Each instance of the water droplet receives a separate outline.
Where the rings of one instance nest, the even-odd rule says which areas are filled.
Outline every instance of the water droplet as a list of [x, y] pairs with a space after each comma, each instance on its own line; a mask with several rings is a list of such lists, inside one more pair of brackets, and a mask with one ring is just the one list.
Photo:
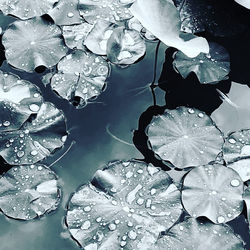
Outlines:
[[82, 230], [86, 230], [90, 228], [91, 224], [90, 221], [86, 221], [82, 224], [81, 228]]
[[110, 223], [108, 227], [110, 231], [114, 231], [116, 229], [116, 225], [112, 223], [111, 224]]
[[10, 126], [10, 122], [9, 121], [5, 121], [3, 124], [3, 126], [7, 127]]
[[70, 18], [72, 18], [74, 15], [74, 13], [70, 12], [66, 15]]
[[220, 223], [224, 223], [225, 222], [225, 218], [223, 216], [219, 216], [217, 219], [217, 222]]
[[36, 112], [38, 112], [40, 108], [37, 104], [31, 104], [29, 107], [31, 111]]
[[90, 206], [86, 206], [86, 208], [85, 206], [83, 210], [86, 212], [90, 212], [91, 211], [91, 207]]
[[25, 153], [23, 152], [25, 151], [19, 151], [18, 150], [17, 155], [19, 158], [23, 157]]
[[29, 153], [33, 156], [36, 156], [38, 153], [38, 151], [34, 150], [33, 150]]
[[237, 187], [240, 185], [240, 181], [236, 179], [232, 180], [230, 184], [232, 185], [230, 186]]
[[132, 231], [129, 231], [128, 236], [130, 239], [135, 240], [137, 236], [137, 234], [134, 230], [130, 230]]
[[236, 140], [232, 138], [231, 137], [228, 141], [230, 142], [228, 143], [235, 144], [236, 142]]

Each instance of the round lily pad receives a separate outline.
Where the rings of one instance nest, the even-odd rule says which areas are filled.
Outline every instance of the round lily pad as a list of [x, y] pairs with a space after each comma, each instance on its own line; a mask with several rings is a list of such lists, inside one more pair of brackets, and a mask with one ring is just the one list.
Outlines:
[[199, 110], [185, 107], [180, 107], [173, 110], [166, 109], [164, 114], [153, 118], [146, 131], [148, 136], [149, 145], [157, 156], [166, 161], [170, 161], [174, 166], [182, 169], [183, 168], [202, 165], [206, 164], [216, 159], [217, 155], [221, 152], [224, 141], [221, 131], [217, 128], [209, 116]]
[[99, 55], [106, 55], [107, 53], [107, 42], [110, 37], [112, 34], [114, 29], [118, 27], [119, 26], [115, 24], [108, 21], [102, 20], [97, 20], [94, 25], [93, 27], [87, 36], [84, 42], [84, 45], [92, 52]]
[[114, 29], [114, 30], [107, 43], [107, 56], [110, 61], [115, 64], [122, 65], [127, 65], [132, 64], [138, 60], [145, 55], [146, 51], [146, 46], [145, 42], [141, 37], [139, 32], [135, 30], [130, 29], [126, 29], [122, 27], [121, 27]]
[[30, 165], [14, 167], [4, 174], [0, 179], [0, 210], [7, 216], [15, 219], [30, 220], [39, 217], [56, 209], [59, 203], [60, 199], [60, 189], [58, 185], [57, 177], [53, 171], [43, 165], [35, 164], [37, 165]]
[[191, 216], [196, 218], [202, 216], [206, 217], [216, 224], [221, 223], [225, 223], [234, 219], [242, 212], [243, 206], [243, 201], [242, 197], [243, 193], [243, 182], [237, 172], [232, 169], [219, 164], [215, 164], [213, 165], [206, 165], [195, 168], [188, 173], [184, 179], [182, 193], [182, 202], [186, 210]]
[[86, 21], [92, 24], [96, 21], [96, 20], [101, 19], [112, 22], [113, 23], [118, 23], [122, 21], [126, 20], [132, 17], [132, 15], [128, 9], [135, 0], [108, 0], [110, 1], [104, 0], [93, 1], [91, 0], [79, 0], [79, 6], [78, 6], [80, 13], [81, 17], [82, 15]]
[[41, 106], [39, 111], [35, 117], [30, 120], [26, 121], [23, 125], [19, 130], [3, 132], [0, 133], [0, 154], [5, 160], [7, 162], [12, 165], [33, 164], [43, 159], [48, 156], [52, 153], [57, 149], [62, 147], [67, 137], [65, 118], [63, 112], [57, 109], [53, 104], [49, 103], [43, 103]]
[[248, 9], [250, 9], [250, 2], [247, 0], [236, 0], [234, 1]]
[[68, 25], [79, 24], [84, 22], [84, 20], [80, 15], [78, 9], [78, 0], [60, 0], [53, 9], [51, 9], [48, 13], [57, 25]]
[[201, 222], [197, 220], [191, 218], [181, 223], [175, 225], [168, 233], [158, 240], [156, 249], [161, 250], [170, 249], [181, 250], [185, 249], [190, 250], [198, 249], [209, 250], [219, 250], [217, 249], [226, 250], [236, 250], [245, 249], [243, 240], [239, 236], [234, 234], [233, 230], [227, 225], [215, 225], [209, 222]]
[[85, 22], [85, 23], [75, 25], [63, 26], [62, 28], [63, 32], [63, 36], [66, 44], [69, 48], [74, 49], [74, 48], [79, 49], [84, 49], [84, 47], [83, 43], [87, 35], [90, 31], [92, 27], [92, 25]]
[[158, 237], [160, 232], [165, 230], [172, 226], [178, 219], [182, 211], [182, 206], [180, 200], [180, 193], [166, 172], [145, 163], [135, 161], [123, 162], [118, 161], [111, 164], [102, 170], [97, 171], [91, 183], [81, 186], [73, 195], [68, 205], [68, 209], [66, 217], [66, 223], [73, 238], [85, 249], [105, 249], [112, 246], [112, 249], [122, 249], [126, 250], [137, 249], [144, 249], [142, 245], [155, 243]]
[[237, 161], [236, 161], [229, 164], [228, 163], [228, 167], [232, 168], [233, 169], [240, 175], [241, 179], [245, 182], [249, 180], [250, 180], [250, 159], [242, 159]]
[[60, 0], [13, 0], [15, 1], [9, 0], [1, 0], [0, 3], [0, 9], [5, 15], [9, 15], [10, 14], [17, 17], [21, 19], [27, 19], [45, 14], [51, 9], [52, 9], [54, 4]]
[[31, 114], [36, 114], [39, 110], [42, 104], [43, 100], [41, 93], [38, 87], [28, 81], [22, 80], [17, 76], [10, 73], [5, 73], [0, 70], [0, 133], [4, 131], [10, 131], [15, 130], [20, 128], [25, 121], [29, 118]]
[[65, 45], [62, 37], [62, 33], [59, 27], [41, 18], [34, 18], [26, 21], [17, 21], [11, 24], [4, 34], [2, 40], [2, 42], [5, 48], [5, 52], [6, 58], [8, 63], [15, 67], [26, 71], [31, 72], [35, 69], [42, 66], [49, 68], [57, 64], [60, 59], [66, 54], [68, 50]]
[[228, 136], [223, 147], [223, 151], [224, 159], [225, 160], [227, 164], [243, 159], [250, 158], [250, 131], [249, 129], [245, 129], [240, 131], [234, 132], [228, 135]]
[[109, 64], [100, 56], [80, 50], [75, 50], [70, 54], [65, 57], [59, 62], [58, 67], [58, 73], [53, 76], [51, 80], [51, 86], [53, 90], [57, 93], [63, 98], [68, 100], [75, 106], [81, 108], [85, 106], [89, 100], [94, 98], [98, 96], [104, 89], [106, 84], [105, 83], [106, 79], [109, 74], [110, 70]]
[[175, 54], [174, 58], [173, 65], [177, 71], [181, 74], [184, 79], [192, 72], [194, 72], [201, 83], [205, 84], [206, 83], [216, 83], [223, 80], [227, 79], [230, 71], [230, 58], [228, 53], [225, 48], [215, 43], [209, 43], [210, 50], [208, 54], [200, 53], [197, 57], [193, 58], [188, 57], [180, 51]]

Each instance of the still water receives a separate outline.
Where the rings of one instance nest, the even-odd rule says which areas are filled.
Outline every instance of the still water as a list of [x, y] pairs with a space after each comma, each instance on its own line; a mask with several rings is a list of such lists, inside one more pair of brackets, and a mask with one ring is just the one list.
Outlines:
[[[157, 107], [152, 107], [153, 102], [150, 88], [138, 89], [152, 82], [156, 43], [147, 43], [147, 54], [141, 61], [127, 68], [123, 69], [113, 66], [106, 90], [94, 103], [88, 105], [83, 109], [77, 110], [66, 101], [60, 98], [51, 91], [50, 86], [45, 87], [41, 81], [41, 75], [36, 73], [30, 74], [13, 69], [4, 60], [0, 70], [14, 73], [27, 80], [38, 85], [42, 92], [45, 100], [53, 103], [59, 108], [63, 110], [67, 119], [67, 124], [70, 134], [64, 148], [51, 157], [45, 160], [44, 163], [50, 165], [65, 152], [72, 142], [76, 142], [65, 156], [51, 168], [57, 173], [63, 193], [62, 202], [56, 211], [48, 215], [30, 222], [25, 222], [9, 219], [2, 215], [0, 217], [0, 250], [12, 250], [16, 249], [23, 250], [54, 250], [58, 249], [63, 250], [79, 249], [75, 242], [71, 239], [64, 226], [63, 220], [66, 205], [71, 193], [75, 191], [79, 186], [89, 181], [97, 169], [102, 168], [107, 162], [119, 159], [124, 160], [133, 158], [140, 159], [146, 159], [160, 166], [161, 164], [147, 151], [142, 131], [136, 131], [134, 139], [136, 146], [141, 150], [143, 154], [133, 145], [133, 131], [138, 129], [139, 118], [141, 130], [154, 113], [161, 112], [165, 108]], [[159, 51], [157, 74], [157, 79], [161, 79], [161, 88], [156, 88], [157, 105], [172, 108], [182, 105], [187, 105], [199, 108], [210, 114], [219, 107], [218, 112], [212, 115], [224, 133], [240, 128], [250, 128], [249, 116], [250, 112], [250, 91], [249, 87], [242, 83], [250, 83], [250, 78], [241, 83], [239, 78], [232, 79], [242, 84], [231, 83], [230, 79], [216, 86], [202, 86], [196, 83], [192, 76], [186, 80], [182, 80], [171, 67], [171, 49], [165, 54], [166, 47], [161, 44]], [[243, 215], [229, 223], [234, 229], [247, 243], [247, 248], [250, 249], [250, 241], [248, 233], [248, 226]], [[234, 97], [245, 95], [240, 100], [241, 108], [235, 110], [229, 105], [222, 103], [216, 88], [220, 89], [224, 93], [228, 93], [232, 87]], [[111, 137], [106, 130], [107, 125], [111, 133], [128, 143], [123, 143]], [[238, 70], [243, 70], [240, 64], [238, 65]], [[1, 23], [2, 27], [8, 24]], [[237, 70], [234, 65], [234, 72]]]

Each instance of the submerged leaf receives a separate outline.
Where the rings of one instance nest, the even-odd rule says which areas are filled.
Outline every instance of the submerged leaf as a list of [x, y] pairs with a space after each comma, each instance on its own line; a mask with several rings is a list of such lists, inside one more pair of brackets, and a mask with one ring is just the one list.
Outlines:
[[67, 137], [66, 127], [64, 114], [59, 110], [51, 103], [43, 103], [39, 111], [34, 119], [26, 121], [23, 125], [19, 130], [4, 132], [0, 132], [0, 154], [9, 164], [13, 165], [32, 164], [37, 162], [43, 159], [48, 156], [52, 153], [57, 149], [62, 147]]
[[26, 71], [31, 72], [35, 69], [41, 66], [47, 67], [49, 68], [57, 64], [60, 59], [67, 53], [67, 49], [62, 38], [62, 34], [60, 28], [56, 26], [41, 18], [34, 18], [26, 21], [17, 21], [11, 24], [4, 34], [2, 40], [3, 44], [5, 48], [5, 53], [8, 63], [15, 67]]
[[124, 27], [115, 28], [107, 43], [107, 56], [110, 61], [115, 64], [122, 65], [127, 65], [132, 64], [138, 60], [142, 57], [143, 57], [146, 52], [146, 46], [145, 42], [141, 37], [139, 32], [135, 30], [128, 29], [122, 28]]
[[250, 130], [246, 128], [246, 130], [237, 131], [237, 132], [230, 133], [226, 139], [223, 149], [224, 160], [225, 160], [227, 164], [243, 159], [250, 158]]
[[62, 27], [63, 31], [63, 36], [66, 44], [69, 48], [74, 49], [74, 48], [79, 49], [84, 49], [84, 45], [83, 43], [85, 39], [90, 31], [92, 27], [92, 25], [85, 22], [85, 23], [74, 25], [64, 26]]
[[119, 26], [115, 24], [105, 20], [97, 20], [94, 25], [93, 27], [87, 36], [84, 42], [84, 45], [92, 52], [98, 55], [106, 55], [107, 53], [107, 42], [110, 37], [112, 34], [114, 29], [118, 27]]
[[183, 222], [175, 225], [168, 233], [158, 240], [155, 250], [171, 249], [180, 250], [186, 249], [189, 250], [196, 250], [200, 249], [205, 250], [236, 250], [245, 249], [243, 240], [238, 236], [235, 235], [233, 231], [229, 226], [225, 225], [215, 225], [209, 222], [200, 222], [197, 220], [191, 218]]
[[180, 31], [181, 27], [181, 23], [179, 13], [177, 9], [173, 4], [172, 0], [136, 0], [134, 4], [130, 8], [131, 13], [139, 20], [144, 27], [160, 40], [168, 46], [176, 48], [180, 50], [189, 57], [194, 57], [198, 56], [201, 52], [205, 53], [209, 53], [209, 47], [208, 43], [205, 38], [195, 36], [191, 34], [187, 34]]
[[10, 73], [5, 73], [0, 70], [0, 133], [4, 131], [10, 131], [15, 130], [20, 128], [25, 121], [29, 118], [31, 114], [36, 114], [39, 110], [43, 100], [40, 90], [33, 84], [27, 81], [21, 79], [17, 76]]
[[22, 19], [27, 19], [45, 14], [51, 9], [52, 9], [54, 4], [60, 0], [9, 0], [1, 0], [0, 3], [0, 9], [5, 15], [9, 15], [10, 14]]
[[84, 20], [80, 15], [78, 9], [78, 0], [60, 0], [53, 9], [48, 12], [48, 13], [57, 25], [66, 25], [79, 24], [83, 22], [84, 22]]
[[60, 190], [58, 184], [57, 177], [54, 172], [49, 169], [43, 165], [36, 164], [38, 165], [32, 165], [13, 167], [0, 178], [0, 210], [7, 216], [15, 219], [30, 220], [39, 217], [56, 209], [59, 203], [60, 199]]
[[196, 218], [202, 216], [204, 216], [211, 220], [215, 224], [228, 222], [239, 216], [243, 208], [243, 201], [242, 197], [243, 193], [243, 183], [239, 175], [232, 169], [219, 164], [215, 164], [213, 165], [207, 165], [198, 167], [190, 171], [186, 176], [183, 183], [182, 198], [182, 202], [186, 210], [191, 216]]
[[63, 98], [68, 100], [72, 103], [79, 108], [84, 107], [90, 99], [97, 97], [105, 88], [105, 82], [108, 75], [110, 71], [109, 64], [100, 56], [80, 50], [75, 50], [70, 54], [65, 57], [59, 62], [58, 66], [58, 73], [53, 76], [51, 81], [51, 85], [52, 89], [56, 92]]
[[165, 110], [164, 114], [153, 118], [147, 129], [148, 140], [152, 149], [158, 157], [164, 160], [169, 161], [176, 167], [183, 168], [206, 164], [216, 159], [217, 155], [221, 152], [224, 141], [222, 134], [217, 128], [209, 116], [199, 110], [185, 107], [180, 107], [174, 110]]
[[115, 23], [126, 20], [132, 17], [132, 16], [128, 8], [129, 8], [134, 1], [135, 0], [100, 0], [96, 1], [90, 0], [79, 0], [79, 7], [80, 15], [83, 16], [86, 21], [93, 24], [96, 20], [100, 19]]
[[66, 223], [73, 238], [85, 249], [106, 249], [106, 247], [113, 249], [122, 249], [126, 250], [137, 249], [146, 249], [142, 247], [156, 242], [160, 232], [165, 230], [172, 226], [178, 219], [182, 211], [180, 199], [180, 192], [172, 182], [171, 179], [165, 171], [159, 169], [141, 162], [132, 161], [124, 162], [117, 161], [111, 164], [104, 169], [96, 172], [91, 184], [87, 184], [80, 187], [78, 191], [74, 193], [69, 203], [66, 218]]
[[228, 53], [225, 48], [215, 43], [209, 43], [210, 50], [208, 54], [201, 53], [196, 58], [191, 59], [181, 52], [180, 51], [175, 54], [173, 64], [177, 71], [181, 74], [184, 79], [192, 72], [196, 74], [201, 84], [202, 83], [216, 83], [220, 81], [225, 80], [230, 71], [230, 58]]

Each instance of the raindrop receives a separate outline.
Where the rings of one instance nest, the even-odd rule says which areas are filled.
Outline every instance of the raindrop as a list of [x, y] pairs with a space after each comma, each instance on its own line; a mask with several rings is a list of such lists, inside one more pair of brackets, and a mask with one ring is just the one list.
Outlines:
[[70, 18], [72, 18], [74, 15], [74, 13], [70, 12], [66, 15]]
[[8, 121], [6, 121], [2, 124], [6, 127], [10, 126], [10, 122]]
[[130, 239], [135, 240], [137, 236], [137, 234], [134, 230], [130, 230], [132, 231], [129, 231], [128, 236]]
[[33, 156], [36, 156], [38, 153], [38, 151], [34, 150], [29, 153]]
[[219, 216], [217, 219], [218, 224], [219, 223], [223, 223], [225, 220], [226, 219], [222, 216]]
[[235, 144], [236, 142], [236, 140], [232, 138], [228, 140], [230, 142], [228, 143]]
[[230, 184], [232, 185], [230, 186], [237, 187], [240, 185], [240, 181], [236, 179], [232, 180]]
[[23, 152], [25, 151], [19, 151], [18, 150], [17, 155], [19, 158], [23, 157], [25, 153]]
[[40, 108], [37, 104], [31, 104], [29, 107], [31, 111], [36, 112], [38, 112]]

